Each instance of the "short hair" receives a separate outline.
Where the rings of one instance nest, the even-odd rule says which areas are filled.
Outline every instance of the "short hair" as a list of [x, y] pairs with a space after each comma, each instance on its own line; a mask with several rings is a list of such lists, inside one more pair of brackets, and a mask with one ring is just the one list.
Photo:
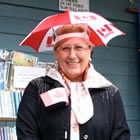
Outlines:
[[[56, 30], [56, 35], [59, 35], [57, 36], [69, 33], [80, 32], [78, 33], [86, 32], [90, 39], [90, 31], [87, 25], [88, 24], [67, 24], [62, 26]], [[61, 45], [64, 41], [68, 39], [68, 38], [65, 39], [60, 41], [55, 44], [54, 50], [56, 50], [57, 47]], [[90, 40], [85, 39], [85, 40], [90, 48], [94, 45], [90, 42]], [[55, 41], [55, 37], [56, 37], [54, 34], [54, 39]]]

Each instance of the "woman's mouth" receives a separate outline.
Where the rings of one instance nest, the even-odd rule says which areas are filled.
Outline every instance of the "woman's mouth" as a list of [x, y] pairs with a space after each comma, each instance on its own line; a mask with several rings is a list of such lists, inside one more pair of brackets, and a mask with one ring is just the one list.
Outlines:
[[80, 63], [78, 62], [67, 62], [67, 64], [72, 65], [76, 65]]

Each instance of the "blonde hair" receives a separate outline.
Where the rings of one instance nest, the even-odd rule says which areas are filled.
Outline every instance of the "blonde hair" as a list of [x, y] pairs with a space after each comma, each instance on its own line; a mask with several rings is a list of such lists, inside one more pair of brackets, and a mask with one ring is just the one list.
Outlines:
[[[69, 33], [76, 33], [74, 32], [78, 33], [81, 33], [86, 32], [89, 37], [90, 37], [90, 30], [89, 30], [87, 25], [85, 24], [67, 24], [65, 25], [64, 25], [56, 30], [56, 34], [57, 36]], [[67, 37], [66, 39], [62, 40], [55, 44], [54, 50], [55, 49], [56, 51], [56, 48], [62, 44], [62, 43], [68, 39]], [[85, 38], [83, 38], [86, 42], [89, 47], [91, 48], [93, 45], [90, 41]], [[56, 36], [54, 34], [54, 40]]]

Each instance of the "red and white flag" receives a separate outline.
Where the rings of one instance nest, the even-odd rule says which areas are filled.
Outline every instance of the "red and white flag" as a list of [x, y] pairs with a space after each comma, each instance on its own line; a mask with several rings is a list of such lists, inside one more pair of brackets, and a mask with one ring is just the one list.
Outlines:
[[50, 90], [41, 94], [40, 96], [45, 106], [47, 107], [61, 102], [65, 102], [67, 106], [69, 103], [69, 93], [67, 89], [63, 88], [56, 88], [51, 90]]

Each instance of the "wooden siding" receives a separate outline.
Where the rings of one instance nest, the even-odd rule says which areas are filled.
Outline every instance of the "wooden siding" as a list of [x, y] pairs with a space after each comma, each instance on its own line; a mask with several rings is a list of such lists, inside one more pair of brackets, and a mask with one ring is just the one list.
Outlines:
[[[104, 1], [98, 0], [90, 0], [90, 11], [96, 12], [102, 15], [109, 20], [115, 24], [115, 25], [127, 34], [124, 36], [119, 36], [115, 38], [109, 42], [108, 47], [95, 47], [94, 52], [93, 59], [93, 63], [96, 69], [115, 84], [120, 90], [126, 114], [126, 116], [131, 132], [131, 140], [140, 140], [140, 88], [139, 86], [140, 76], [139, 72], [140, 68], [139, 63], [140, 55], [138, 51], [138, 20], [137, 13], [130, 13], [125, 9], [132, 7], [136, 8], [140, 7], [140, 2], [136, 1], [134, 4], [130, 4], [128, 0], [116, 0], [118, 1], [108, 0]], [[21, 51], [35, 55], [39, 57], [40, 61], [54, 62], [54, 58], [51, 52], [45, 52], [36, 54], [34, 50], [27, 46], [17, 47], [18, 45], [31, 30], [44, 18], [50, 15], [63, 12], [58, 10], [58, 0], [41, 0], [37, 1], [33, 0], [11, 0], [0, 0], [0, 48], [11, 50], [16, 50]], [[1, 125], [6, 125], [11, 124], [2, 122]]]

